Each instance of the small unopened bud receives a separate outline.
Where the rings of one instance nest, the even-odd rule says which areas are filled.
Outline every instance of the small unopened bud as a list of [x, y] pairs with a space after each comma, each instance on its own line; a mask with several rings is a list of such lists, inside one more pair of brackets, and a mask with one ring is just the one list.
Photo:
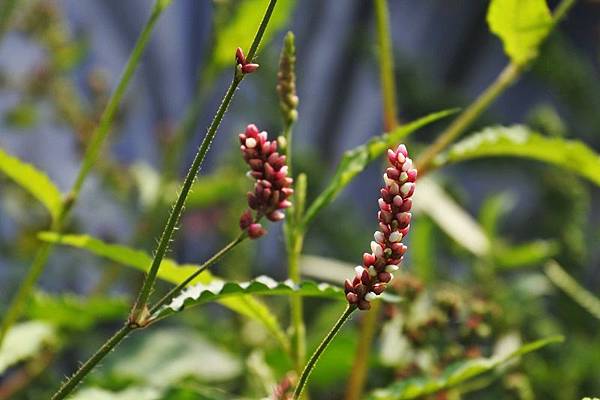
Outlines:
[[252, 223], [248, 228], [248, 234], [251, 239], [256, 239], [262, 237], [265, 233], [266, 235], [266, 230], [263, 228], [261, 224], [257, 223]]
[[253, 63], [249, 63], [242, 65], [242, 72], [245, 74], [251, 73], [255, 71], [255, 70], [259, 68], [259, 64]]
[[240, 227], [243, 231], [244, 230], [249, 227], [252, 223], [253, 222], [253, 218], [250, 210], [246, 210], [242, 215], [240, 218]]

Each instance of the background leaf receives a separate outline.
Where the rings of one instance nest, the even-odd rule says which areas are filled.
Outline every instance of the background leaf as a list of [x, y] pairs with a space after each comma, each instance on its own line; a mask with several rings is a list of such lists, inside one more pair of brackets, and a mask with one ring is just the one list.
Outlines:
[[509, 127], [497, 126], [487, 128], [480, 132], [476, 133], [453, 145], [448, 151], [437, 158], [435, 163], [439, 167], [448, 164], [476, 158], [508, 156], [528, 158], [546, 162], [574, 172], [600, 186], [600, 156], [589, 147], [580, 141], [546, 137], [531, 131], [527, 126], [515, 125]]
[[552, 17], [545, 0], [492, 0], [488, 9], [487, 19], [490, 30], [502, 40], [506, 54], [517, 64], [523, 65], [537, 56], [538, 48], [550, 31], [553, 23]]
[[56, 339], [55, 330], [52, 325], [41, 321], [30, 321], [18, 324], [12, 326], [0, 347], [0, 375], [8, 368], [15, 364], [26, 360], [39, 354], [46, 346], [52, 346], [56, 344]]
[[[120, 264], [132, 267], [144, 272], [151, 265], [152, 259], [147, 253], [121, 245], [109, 244], [87, 235], [60, 235], [50, 232], [43, 232], [38, 235], [41, 240], [81, 248]], [[249, 296], [244, 296], [233, 298], [225, 298], [217, 302], [247, 317], [260, 321], [278, 340], [282, 346], [287, 347], [287, 337], [281, 328], [276, 318], [265, 304], [258, 300]], [[158, 278], [174, 284], [180, 283], [197, 270], [198, 265], [186, 264], [181, 265], [170, 259], [164, 258], [158, 272]], [[209, 271], [205, 271], [190, 282], [190, 285], [198, 283], [208, 284], [222, 282], [219, 278], [214, 277]]]
[[413, 378], [398, 382], [387, 388], [375, 390], [368, 398], [370, 400], [403, 400], [412, 399], [435, 393], [441, 390], [453, 387], [481, 374], [494, 370], [507, 362], [520, 356], [536, 350], [552, 343], [563, 342], [562, 336], [554, 336], [529, 343], [524, 345], [517, 350], [506, 355], [487, 358], [481, 358], [473, 359], [456, 363], [450, 366], [437, 378]]
[[39, 201], [45, 206], [54, 220], [59, 216], [62, 205], [62, 195], [60, 191], [47, 175], [32, 165], [24, 162], [10, 155], [0, 148], [0, 171], [5, 174]]

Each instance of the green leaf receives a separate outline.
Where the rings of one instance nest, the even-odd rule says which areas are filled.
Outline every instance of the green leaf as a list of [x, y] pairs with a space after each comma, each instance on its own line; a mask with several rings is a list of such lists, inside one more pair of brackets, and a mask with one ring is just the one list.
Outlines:
[[8, 332], [0, 347], [0, 375], [8, 368], [13, 365], [31, 358], [39, 354], [44, 348], [54, 346], [57, 340], [53, 326], [45, 322], [37, 321], [30, 321], [14, 325]]
[[287, 295], [294, 294], [303, 296], [327, 298], [338, 300], [345, 300], [342, 289], [325, 283], [318, 283], [310, 281], [306, 281], [296, 284], [289, 280], [284, 282], [278, 282], [267, 276], [261, 276], [253, 280], [241, 283], [233, 282], [213, 282], [210, 284], [199, 284], [189, 287], [178, 296], [172, 299], [171, 303], [164, 306], [153, 315], [153, 318], [162, 318], [181, 311], [185, 308], [218, 300], [229, 297], [232, 298], [250, 294], [259, 295]]
[[337, 168], [334, 176], [329, 184], [317, 198], [313, 202], [305, 213], [303, 224], [307, 226], [320, 210], [330, 204], [341, 191], [360, 173], [366, 168], [368, 164], [375, 160], [384, 154], [386, 150], [420, 128], [457, 112], [457, 109], [450, 109], [430, 114], [417, 120], [402, 126], [389, 133], [374, 137], [364, 144], [345, 152]]
[[48, 322], [57, 327], [78, 330], [86, 330], [98, 322], [116, 320], [121, 319], [127, 312], [129, 308], [129, 304], [125, 298], [119, 298], [97, 297], [86, 298], [72, 294], [51, 295], [44, 292], [39, 291], [34, 293], [31, 300], [27, 303], [25, 314], [31, 319], [39, 320]]
[[[217, 27], [215, 34], [215, 44], [214, 53], [211, 61], [216, 69], [220, 69], [229, 66], [234, 66], [235, 60], [235, 52], [237, 47], [241, 47], [244, 51], [247, 54], [257, 28], [260, 24], [268, 3], [266, 0], [246, 0], [236, 5], [234, 15], [227, 19], [227, 23]], [[263, 45], [267, 43], [272, 38], [274, 33], [283, 28], [284, 28], [295, 6], [295, 0], [279, 0], [274, 10], [262, 40]]]
[[70, 400], [159, 400], [163, 399], [163, 390], [156, 388], [148, 387], [139, 385], [141, 386], [131, 386], [126, 389], [117, 392], [95, 387], [89, 388], [85, 388], [76, 392], [73, 396], [69, 397]]
[[551, 260], [546, 265], [544, 271], [550, 280], [558, 287], [582, 307], [595, 317], [600, 320], [600, 298], [597, 297], [582, 286], [573, 278], [555, 261]]
[[514, 351], [506, 355], [487, 358], [481, 358], [473, 359], [456, 363], [445, 369], [440, 377], [424, 377], [407, 379], [393, 384], [387, 388], [375, 390], [368, 398], [370, 400], [401, 400], [412, 399], [436, 393], [436, 392], [456, 386], [472, 378], [491, 371], [520, 356], [539, 349], [549, 344], [555, 343], [564, 341], [562, 336], [554, 336], [526, 344]]
[[413, 210], [416, 212], [422, 212], [428, 215], [447, 235], [453, 239], [460, 245], [474, 254], [481, 257], [489, 253], [491, 246], [489, 240], [476, 220], [451, 198], [435, 181], [427, 177], [419, 179], [415, 192]]
[[[85, 249], [97, 255], [118, 263], [135, 268], [144, 272], [151, 266], [152, 259], [147, 253], [121, 245], [109, 244], [87, 235], [60, 235], [50, 232], [42, 232], [38, 236], [41, 240]], [[218, 301], [223, 305], [244, 316], [260, 321], [278, 340], [282, 346], [287, 347], [287, 337], [281, 328], [276, 318], [270, 311], [266, 305], [257, 299], [247, 296], [232, 298], [225, 298]], [[163, 259], [158, 274], [158, 278], [174, 284], [180, 283], [197, 270], [198, 265], [186, 264], [181, 265], [170, 259]], [[214, 277], [210, 272], [205, 271], [189, 283], [192, 284], [202, 283], [206, 284], [222, 282], [219, 278]]]
[[553, 18], [545, 0], [492, 0], [488, 9], [487, 19], [490, 30], [502, 40], [506, 53], [515, 64], [524, 65], [537, 56], [539, 46], [549, 33], [553, 25]]
[[17, 158], [10, 155], [0, 148], [0, 170], [44, 205], [48, 210], [54, 220], [59, 216], [62, 206], [62, 194], [56, 186], [45, 173], [39, 170], [31, 164], [23, 162]]
[[552, 164], [574, 172], [600, 186], [600, 156], [589, 147], [580, 141], [546, 137], [531, 131], [527, 126], [515, 125], [509, 127], [497, 126], [484, 129], [455, 144], [446, 152], [440, 155], [435, 161], [437, 167], [466, 160], [487, 157], [511, 156], [534, 159]]
[[516, 245], [506, 245], [500, 242], [495, 244], [493, 248], [493, 256], [496, 266], [506, 269], [511, 269], [531, 266], [540, 265], [558, 253], [559, 249], [559, 245], [555, 241], [547, 240], [536, 240], [527, 243]]

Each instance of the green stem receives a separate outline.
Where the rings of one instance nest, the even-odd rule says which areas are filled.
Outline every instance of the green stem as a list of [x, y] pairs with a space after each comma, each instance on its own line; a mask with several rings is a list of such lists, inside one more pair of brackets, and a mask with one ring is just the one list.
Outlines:
[[[300, 374], [306, 358], [306, 330], [304, 322], [303, 309], [303, 300], [301, 296], [293, 294], [290, 298], [290, 305], [292, 328], [292, 345], [295, 365], [297, 373]], [[293, 282], [297, 283], [301, 281], [299, 261], [304, 239], [303, 234], [293, 227], [292, 230], [290, 244], [288, 251], [288, 273], [289, 277]]]
[[448, 127], [437, 139], [432, 145], [427, 148], [417, 161], [417, 167], [421, 177], [431, 168], [435, 157], [451, 143], [461, 135], [490, 105], [497, 98], [520, 76], [523, 68], [511, 61], [502, 71], [490, 86], [485, 89]]
[[[486, 88], [446, 129], [431, 146], [430, 145], [417, 161], [417, 167], [421, 177], [433, 167], [435, 157], [462, 134], [501, 94], [519, 78], [521, 74], [533, 60], [524, 65], [521, 65], [511, 62], [505, 67], [491, 85]], [[553, 28], [564, 18], [566, 14], [575, 4], [575, 0], [563, 0], [556, 7], [553, 13]]]
[[16, 8], [18, 0], [4, 0], [2, 6], [0, 6], [0, 42], [7, 31], [10, 18]]
[[[158, 245], [151, 265], [131, 314], [132, 322], [143, 322], [148, 300], [153, 288], [161, 262], [167, 250], [175, 229], [183, 210], [188, 195], [192, 185], [221, 123], [224, 115], [231, 102], [236, 89], [245, 76], [236, 68], [233, 79], [212, 121], [187, 174], [177, 199], [169, 216]], [[261, 22], [260, 26], [254, 39], [247, 60], [251, 62], [261, 40], [277, 0], [270, 0], [269, 4]]]
[[387, 133], [398, 125], [397, 116], [396, 83], [395, 81], [393, 51], [391, 36], [388, 5], [386, 0], [374, 0], [377, 24], [377, 33], [379, 49], [379, 61], [381, 86], [383, 97], [384, 129]]
[[356, 310], [356, 306], [347, 305], [347, 307], [335, 324], [311, 356], [302, 373], [294, 392], [293, 397], [294, 400], [298, 400], [302, 393], [310, 375], [314, 368], [319, 358], [340, 330], [343, 325], [348, 319], [352, 313]]
[[226, 254], [247, 238], [246, 234], [242, 233], [235, 239], [229, 243], [198, 267], [198, 269], [166, 294], [154, 305], [149, 309], [149, 313], [152, 314], [178, 294], [192, 281], [199, 275], [209, 267], [220, 259]]
[[103, 344], [93, 356], [80, 367], [74, 375], [69, 378], [51, 398], [53, 400], [60, 400], [65, 398], [78, 384], [96, 365], [100, 361], [124, 339], [129, 333], [136, 328], [128, 323], [119, 330], [107, 341]]
[[[60, 233], [71, 210], [77, 199], [82, 186], [95, 161], [97, 160], [99, 152], [110, 130], [116, 111], [147, 44], [155, 23], [166, 7], [164, 0], [157, 0], [152, 12], [143, 29], [129, 58], [117, 87], [111, 96], [102, 116], [99, 124], [94, 132], [86, 152], [76, 180], [70, 192], [65, 198], [58, 217], [53, 223], [51, 231]], [[37, 252], [33, 263], [10, 305], [0, 327], [0, 342], [1, 344], [9, 329], [18, 318], [24, 303], [42, 273], [54, 246], [50, 244], [41, 247]]]

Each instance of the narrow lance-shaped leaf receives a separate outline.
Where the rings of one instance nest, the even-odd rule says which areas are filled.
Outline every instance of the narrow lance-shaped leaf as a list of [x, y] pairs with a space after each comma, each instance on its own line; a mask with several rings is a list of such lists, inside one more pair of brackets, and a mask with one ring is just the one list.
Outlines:
[[304, 217], [303, 224], [307, 226], [320, 210], [330, 204], [341, 191], [359, 174], [373, 161], [383, 155], [386, 150], [420, 128], [457, 112], [459, 110], [451, 109], [430, 114], [417, 120], [398, 128], [387, 134], [374, 137], [364, 144], [346, 152], [343, 156], [330, 183], [314, 201], [307, 210]]
[[62, 195], [60, 191], [47, 175], [32, 165], [24, 162], [15, 157], [10, 155], [0, 148], [0, 172], [5, 174], [39, 201], [45, 206], [54, 220], [59, 216], [62, 204]]
[[446, 152], [440, 155], [434, 162], [437, 167], [466, 160], [479, 158], [508, 156], [534, 159], [552, 164], [573, 172], [587, 179], [600, 186], [600, 156], [589, 147], [580, 141], [546, 137], [532, 131], [527, 126], [515, 125], [508, 127], [499, 126], [487, 128], [480, 132], [474, 134], [455, 144]]
[[[145, 272], [151, 263], [152, 259], [147, 253], [121, 245], [109, 244], [87, 235], [60, 235], [50, 232], [43, 232], [38, 235], [40, 239], [49, 242], [72, 246], [83, 249], [110, 260]], [[231, 298], [225, 298], [218, 301], [223, 305], [247, 317], [261, 322], [280, 342], [283, 347], [287, 346], [287, 339], [276, 318], [264, 303], [250, 296]], [[180, 283], [197, 270], [198, 265], [186, 264], [181, 265], [170, 259], [163, 259], [157, 277], [174, 284]], [[200, 283], [207, 284], [222, 282], [222, 280], [213, 276], [210, 272], [205, 271], [193, 280], [190, 284]]]
[[210, 284], [199, 284], [189, 287], [177, 297], [173, 298], [171, 302], [160, 309], [151, 317], [155, 319], [159, 319], [180, 311], [191, 306], [198, 305], [231, 297], [237, 297], [250, 294], [267, 296], [278, 295], [288, 295], [292, 294], [311, 297], [318, 297], [339, 300], [344, 300], [343, 292], [340, 288], [324, 283], [318, 283], [310, 281], [306, 281], [296, 284], [290, 280], [283, 282], [278, 282], [267, 276], [261, 276], [253, 280], [241, 283], [233, 282], [214, 282]]
[[537, 350], [547, 345], [563, 341], [563, 336], [553, 336], [526, 344], [513, 352], [503, 356], [473, 359], [456, 363], [446, 368], [439, 377], [427, 377], [413, 378], [400, 381], [386, 388], [375, 390], [368, 398], [368, 400], [405, 400], [418, 398], [451, 388], [467, 381], [472, 378], [491, 371], [520, 356]]
[[505, 51], [512, 61], [520, 65], [524, 65], [537, 56], [539, 46], [551, 30], [553, 23], [553, 19], [545, 0], [492, 0], [488, 10], [487, 19], [490, 30], [502, 40]]

